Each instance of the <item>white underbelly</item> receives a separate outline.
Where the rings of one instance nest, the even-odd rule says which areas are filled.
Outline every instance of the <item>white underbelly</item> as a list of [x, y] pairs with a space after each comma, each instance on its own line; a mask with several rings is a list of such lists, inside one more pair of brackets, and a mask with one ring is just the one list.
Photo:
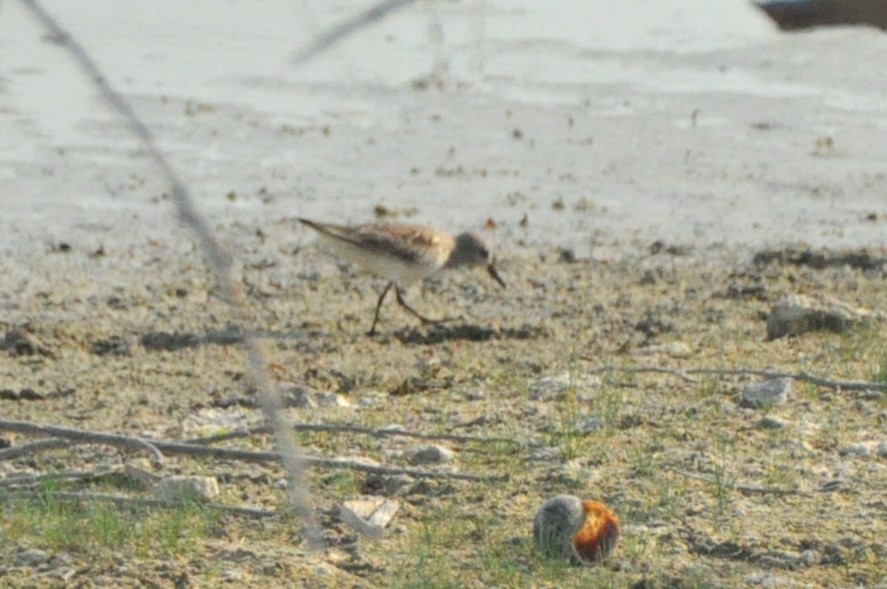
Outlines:
[[364, 250], [354, 245], [337, 240], [327, 239], [328, 243], [343, 257], [365, 271], [390, 281], [396, 282], [404, 286], [420, 281], [435, 273], [441, 269], [442, 263], [411, 263], [397, 257], [387, 257]]

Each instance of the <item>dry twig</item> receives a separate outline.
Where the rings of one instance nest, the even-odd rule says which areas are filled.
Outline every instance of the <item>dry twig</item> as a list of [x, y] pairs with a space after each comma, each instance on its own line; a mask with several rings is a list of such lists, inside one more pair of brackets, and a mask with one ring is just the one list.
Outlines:
[[[154, 507], [173, 509], [180, 508], [187, 504], [181, 502], [106, 494], [62, 492], [54, 492], [36, 495], [31, 491], [14, 491], [12, 492], [0, 492], [0, 501], [27, 500], [33, 500], [37, 498], [65, 501], [89, 502], [98, 501], [112, 502], [119, 506], [125, 507], [129, 506]], [[200, 508], [253, 518], [264, 518], [277, 516], [279, 512], [254, 508], [233, 506], [211, 503], [198, 503]]]
[[37, 474], [14, 474], [0, 479], [0, 487], [10, 487], [14, 488], [27, 487], [38, 487], [48, 482], [73, 481], [79, 482], [94, 481], [103, 477], [120, 472], [108, 469], [100, 471], [79, 471]]
[[[356, 433], [370, 435], [376, 437], [391, 437], [395, 436], [429, 440], [444, 440], [457, 442], [500, 443], [518, 444], [515, 440], [507, 438], [492, 438], [454, 434], [436, 433], [423, 433], [391, 428], [371, 428], [363, 426], [344, 424], [295, 424], [292, 428], [296, 431], [328, 432], [335, 433]], [[205, 445], [257, 435], [267, 434], [271, 430], [266, 426], [258, 426], [221, 434], [188, 440], [187, 443]]]
[[[659, 366], [629, 366], [607, 365], [591, 369], [589, 373], [614, 372], [641, 373], [667, 373], [672, 374], [690, 382], [697, 383], [698, 379], [687, 376], [693, 374], [708, 374], [722, 376], [730, 375], [751, 376], [760, 376], [768, 378], [790, 378], [826, 388], [841, 390], [858, 391], [869, 391], [874, 390], [887, 391], [887, 382], [874, 382], [854, 380], [849, 381], [828, 379], [803, 371], [794, 373], [771, 370], [743, 368], [737, 369], [697, 368], [683, 369], [675, 369]], [[593, 361], [588, 357], [582, 357], [586, 360]]]
[[[0, 431], [14, 431], [24, 433], [40, 433], [77, 441], [81, 443], [91, 443], [130, 448], [150, 447], [167, 455], [180, 455], [257, 463], [282, 462], [283, 458], [279, 452], [263, 452], [226, 448], [212, 448], [204, 445], [147, 439], [52, 426], [41, 426], [25, 422], [7, 421], [0, 420]], [[418, 478], [442, 478], [475, 481], [490, 481], [499, 480], [506, 477], [491, 475], [476, 475], [461, 473], [379, 466], [350, 459], [314, 457], [303, 457], [304, 464], [335, 469], [346, 469], [378, 474], [391, 475], [404, 474]]]
[[[32, 435], [41, 435], [49, 437], [60, 438], [78, 443], [90, 443], [108, 445], [126, 449], [144, 450], [151, 454], [157, 466], [164, 466], [164, 457], [158, 447], [148, 440], [138, 437], [113, 434], [52, 426], [43, 426], [26, 422], [12, 421], [0, 421], [0, 431], [8, 431]], [[31, 452], [57, 446], [47, 444], [42, 447], [31, 448]]]
[[35, 441], [30, 443], [14, 446], [0, 450], [0, 461], [5, 460], [10, 460], [52, 449], [66, 448], [71, 446], [72, 441], [54, 438], [48, 438]]
[[790, 489], [784, 489], [743, 485], [739, 485], [718, 480], [712, 476], [682, 470], [674, 468], [668, 468], [673, 472], [684, 477], [702, 481], [715, 485], [720, 484], [727, 488], [738, 491], [744, 494], [764, 494], [789, 495], [810, 496], [808, 492]]

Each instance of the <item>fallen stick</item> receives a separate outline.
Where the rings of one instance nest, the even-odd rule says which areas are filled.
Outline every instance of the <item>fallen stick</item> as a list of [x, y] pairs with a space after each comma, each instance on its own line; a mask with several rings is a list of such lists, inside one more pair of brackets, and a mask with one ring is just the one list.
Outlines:
[[38, 487], [48, 482], [75, 481], [93, 481], [105, 476], [121, 473], [119, 471], [110, 469], [96, 472], [89, 471], [65, 472], [38, 474], [14, 474], [0, 479], [0, 487]]
[[5, 460], [9, 460], [53, 449], [66, 448], [72, 445], [70, 440], [54, 438], [47, 438], [28, 443], [10, 447], [0, 450], [0, 461]]
[[[88, 493], [58, 492], [41, 493], [36, 494], [32, 491], [0, 492], [0, 501], [47, 499], [66, 501], [102, 501], [111, 502], [123, 507], [132, 506], [157, 507], [171, 509], [180, 508], [188, 504], [176, 501], [131, 497], [120, 495]], [[212, 503], [193, 503], [201, 508], [254, 518], [264, 518], [277, 516], [279, 512], [254, 508], [231, 506]]]
[[[296, 431], [306, 431], [340, 433], [356, 433], [379, 437], [396, 436], [430, 440], [444, 440], [457, 442], [502, 443], [519, 444], [515, 440], [507, 438], [488, 438], [468, 435], [423, 433], [391, 428], [375, 428], [346, 424], [295, 424], [292, 428]], [[191, 444], [206, 445], [241, 438], [270, 433], [270, 429], [266, 426], [257, 426], [222, 434], [188, 440], [187, 443]]]
[[144, 438], [138, 437], [51, 426], [44, 426], [27, 422], [11, 421], [0, 421], [0, 431], [7, 431], [33, 435], [41, 435], [54, 438], [61, 438], [80, 443], [92, 443], [113, 446], [133, 450], [147, 451], [153, 458], [157, 466], [162, 467], [165, 461], [161, 450], [154, 444]]
[[744, 485], [739, 485], [716, 480], [713, 476], [706, 475], [699, 473], [695, 473], [674, 468], [669, 467], [668, 470], [684, 477], [702, 481], [715, 485], [720, 484], [729, 489], [738, 491], [744, 494], [765, 494], [788, 495], [811, 496], [806, 492], [797, 490], [773, 488]]
[[[77, 441], [81, 443], [91, 443], [130, 448], [152, 447], [166, 455], [180, 455], [257, 463], [282, 462], [281, 454], [277, 452], [266, 452], [224, 448], [214, 448], [203, 445], [139, 438], [51, 426], [41, 426], [25, 422], [7, 421], [0, 420], [0, 431], [12, 431], [24, 433], [40, 433]], [[385, 475], [405, 474], [417, 478], [440, 478], [473, 481], [491, 481], [502, 480], [508, 477], [501, 475], [477, 475], [462, 473], [381, 466], [348, 459], [313, 457], [303, 457], [304, 464], [318, 466], [334, 469], [345, 469]]]
[[[614, 372], [642, 373], [647, 372], [672, 374], [690, 382], [699, 382], [698, 379], [694, 379], [688, 375], [695, 374], [735, 375], [760, 376], [770, 378], [790, 378], [826, 388], [859, 391], [875, 390], [887, 391], [887, 382], [874, 382], [854, 380], [848, 381], [827, 379], [804, 371], [794, 373], [771, 370], [743, 368], [739, 369], [696, 368], [686, 369], [673, 369], [660, 366], [643, 366], [637, 367], [627, 366], [607, 365], [591, 369], [589, 373]], [[583, 357], [583, 360], [592, 361], [590, 357]]]

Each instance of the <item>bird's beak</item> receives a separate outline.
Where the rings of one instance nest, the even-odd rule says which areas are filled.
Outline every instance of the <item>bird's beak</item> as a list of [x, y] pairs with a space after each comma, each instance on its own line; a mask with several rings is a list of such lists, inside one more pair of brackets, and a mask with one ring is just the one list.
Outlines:
[[506, 288], [506, 285], [502, 278], [499, 275], [495, 267], [494, 262], [491, 261], [487, 266], [487, 270], [490, 275], [502, 288]]

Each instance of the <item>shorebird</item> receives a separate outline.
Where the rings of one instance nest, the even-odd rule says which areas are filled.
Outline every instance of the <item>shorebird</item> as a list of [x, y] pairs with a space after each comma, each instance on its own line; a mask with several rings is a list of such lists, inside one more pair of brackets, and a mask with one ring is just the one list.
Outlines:
[[454, 237], [444, 232], [420, 225], [379, 222], [348, 226], [316, 222], [300, 217], [298, 221], [317, 231], [333, 248], [337, 253], [361, 268], [388, 281], [377, 302], [373, 322], [367, 335], [374, 335], [382, 304], [389, 290], [394, 287], [397, 301], [401, 306], [424, 323], [440, 323], [448, 319], [431, 319], [414, 310], [403, 298], [403, 289], [413, 283], [423, 280], [442, 269], [464, 266], [485, 266], [491, 277], [502, 287], [506, 286], [495, 267], [495, 259], [487, 242], [479, 234], [468, 232]]

